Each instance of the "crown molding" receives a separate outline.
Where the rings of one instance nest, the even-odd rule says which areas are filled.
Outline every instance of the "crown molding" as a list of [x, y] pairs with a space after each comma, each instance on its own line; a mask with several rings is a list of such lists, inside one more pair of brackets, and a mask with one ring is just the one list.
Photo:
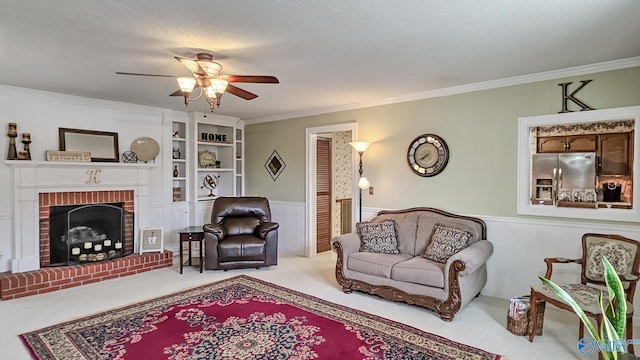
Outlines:
[[246, 125], [289, 119], [364, 108], [420, 100], [499, 88], [536, 82], [589, 74], [622, 69], [640, 66], [640, 56], [629, 58], [616, 60], [538, 73], [482, 82], [432, 90], [378, 100], [327, 108], [316, 109], [277, 115], [266, 117], [244, 120]]
[[165, 113], [167, 109], [121, 102], [97, 99], [40, 90], [10, 86], [6, 85], [0, 85], [0, 95], [8, 97], [21, 98], [39, 101], [45, 101], [72, 105], [123, 111], [121, 110], [136, 112], [151, 115], [156, 115], [161, 116]]

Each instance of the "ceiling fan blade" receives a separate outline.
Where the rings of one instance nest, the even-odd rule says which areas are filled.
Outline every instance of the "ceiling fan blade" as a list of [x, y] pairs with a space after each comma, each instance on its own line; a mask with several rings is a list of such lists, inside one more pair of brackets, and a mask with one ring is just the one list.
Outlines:
[[116, 74], [121, 75], [126, 75], [143, 76], [162, 77], [168, 77], [175, 78], [179, 76], [170, 75], [154, 74], [137, 73], [123, 72], [116, 72]]
[[231, 84], [227, 84], [226, 92], [228, 92], [232, 94], [242, 98], [246, 100], [250, 100], [254, 99], [258, 97], [258, 95], [252, 93], [237, 87]]
[[203, 77], [207, 75], [204, 69], [200, 66], [196, 60], [176, 56], [175, 58], [190, 71], [195, 75], [203, 76]]
[[272, 83], [276, 84], [280, 82], [276, 77], [272, 76], [254, 75], [225, 75], [221, 77], [230, 82], [253, 83]]

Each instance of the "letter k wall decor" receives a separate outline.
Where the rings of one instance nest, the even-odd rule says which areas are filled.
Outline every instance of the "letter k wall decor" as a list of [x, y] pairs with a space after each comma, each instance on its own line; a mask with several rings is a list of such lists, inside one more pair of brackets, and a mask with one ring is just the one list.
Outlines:
[[593, 80], [582, 80], [580, 86], [578, 87], [572, 92], [568, 95], [568, 87], [573, 83], [571, 82], [557, 84], [562, 87], [562, 110], [558, 113], [564, 113], [571, 112], [573, 111], [568, 109], [568, 102], [571, 101], [582, 108], [580, 111], [596, 110], [591, 107], [576, 97], [576, 94]]

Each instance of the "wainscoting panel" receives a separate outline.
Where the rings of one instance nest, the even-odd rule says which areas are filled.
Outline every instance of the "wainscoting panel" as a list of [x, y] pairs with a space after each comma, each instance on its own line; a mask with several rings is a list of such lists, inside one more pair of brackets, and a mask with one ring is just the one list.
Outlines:
[[302, 256], [305, 256], [306, 243], [305, 234], [305, 204], [296, 202], [270, 201], [270, 207], [272, 214], [272, 220], [279, 223], [278, 235], [279, 239], [278, 243], [280, 251]]
[[[509, 300], [512, 296], [529, 294], [530, 286], [538, 281], [536, 275], [544, 275], [546, 268], [544, 257], [557, 257], [578, 258], [581, 252], [581, 236], [586, 233], [618, 234], [640, 241], [640, 227], [636, 226], [572, 221], [543, 220], [528, 218], [508, 218], [471, 215], [483, 219], [487, 225], [487, 236], [494, 246], [494, 252], [488, 263], [488, 281], [481, 294]], [[279, 213], [281, 224], [287, 223], [287, 231], [299, 235], [287, 238], [287, 246], [301, 250], [295, 254], [304, 255], [304, 204], [286, 203], [291, 210], [291, 215]], [[579, 269], [570, 265], [554, 268], [554, 280], [563, 281], [579, 281]], [[363, 208], [363, 219], [370, 220], [382, 209], [374, 208]], [[635, 306], [640, 308], [640, 296], [636, 296]], [[636, 316], [640, 322], [640, 313]]]
[[[362, 220], [364, 221], [368, 221], [375, 217], [380, 210], [382, 210], [383, 209], [371, 208], [367, 208], [363, 207], [362, 210]], [[355, 203], [354, 201], [354, 205], [355, 207]], [[355, 220], [357, 221], [357, 217]]]
[[211, 214], [213, 206], [213, 201], [200, 201], [194, 204], [192, 213], [193, 218], [191, 219], [190, 224], [198, 226], [211, 223]]
[[[163, 225], [163, 213], [164, 209], [163, 204], [153, 203], [149, 205], [149, 228], [163, 228], [164, 232], [164, 249], [172, 251], [176, 249], [177, 241], [177, 237], [171, 236], [170, 229]], [[137, 234], [137, 236], [141, 236], [141, 234]], [[140, 237], [138, 237], [138, 241], [140, 241]], [[137, 250], [140, 248], [136, 248]]]
[[[488, 295], [505, 298], [515, 295], [529, 293], [530, 285], [539, 281], [535, 275], [544, 275], [546, 268], [544, 257], [555, 257], [578, 258], [581, 254], [581, 236], [586, 233], [616, 234], [640, 241], [640, 228], [635, 226], [563, 221], [536, 220], [513, 218], [481, 217], [487, 224], [488, 238], [494, 245], [494, 253], [488, 264], [489, 281], [483, 292]], [[561, 267], [554, 268], [554, 279], [561, 281], [573, 280], [579, 282], [578, 270], [567, 264], [563, 272]], [[640, 305], [640, 301], [636, 300], [636, 306]]]
[[[0, 241], [0, 272], [10, 271], [10, 260], [12, 256], [12, 241]], [[12, 228], [13, 222], [13, 217], [7, 214], [0, 214], [0, 233], [4, 234], [7, 239], [13, 239], [13, 232]]]

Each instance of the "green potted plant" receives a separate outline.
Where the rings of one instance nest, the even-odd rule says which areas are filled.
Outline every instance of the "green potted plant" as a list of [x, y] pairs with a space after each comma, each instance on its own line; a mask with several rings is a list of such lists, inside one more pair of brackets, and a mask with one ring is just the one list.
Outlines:
[[602, 355], [605, 360], [621, 360], [636, 359], [638, 358], [626, 352], [626, 339], [623, 338], [625, 332], [627, 304], [623, 287], [620, 278], [607, 258], [603, 256], [603, 260], [606, 287], [608, 292], [608, 300], [604, 303], [601, 291], [599, 295], [598, 302], [601, 310], [604, 315], [601, 326], [601, 331], [599, 332], [580, 306], [567, 292], [550, 280], [538, 275], [538, 278], [571, 307], [583, 323], [592, 337], [598, 344], [607, 346], [612, 352], [602, 351], [606, 349], [601, 349]]

